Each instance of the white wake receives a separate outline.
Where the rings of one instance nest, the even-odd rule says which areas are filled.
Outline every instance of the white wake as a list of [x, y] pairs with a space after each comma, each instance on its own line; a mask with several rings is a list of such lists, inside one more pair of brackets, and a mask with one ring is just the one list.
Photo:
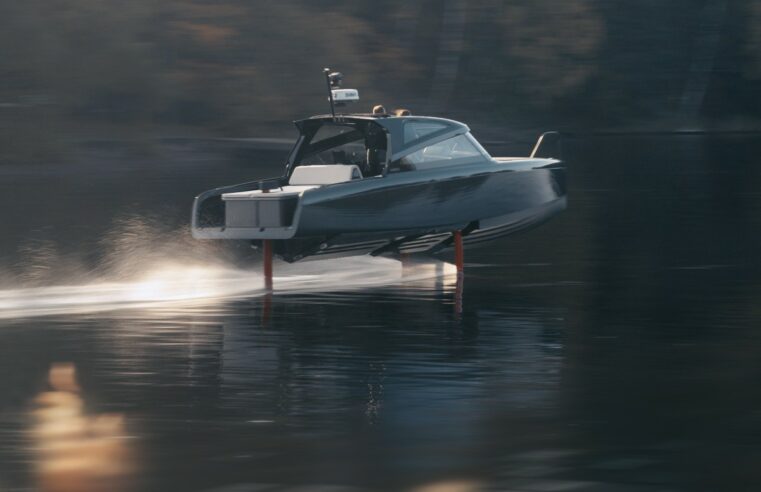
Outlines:
[[[240, 297], [258, 296], [266, 293], [261, 271], [236, 269], [224, 266], [207, 266], [172, 264], [167, 263], [154, 268], [142, 278], [121, 282], [100, 281], [78, 285], [62, 285], [0, 290], [0, 319], [23, 318], [59, 314], [82, 314], [121, 309], [161, 307], [172, 304], [210, 302]], [[274, 294], [319, 291], [344, 291], [438, 278], [445, 278], [457, 275], [454, 266], [448, 263], [434, 262], [403, 267], [399, 261], [364, 256], [293, 264], [275, 263]]]

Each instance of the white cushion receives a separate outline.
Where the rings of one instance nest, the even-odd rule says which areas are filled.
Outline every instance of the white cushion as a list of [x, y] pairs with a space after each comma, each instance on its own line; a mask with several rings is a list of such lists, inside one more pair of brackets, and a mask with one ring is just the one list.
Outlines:
[[335, 165], [303, 165], [295, 168], [289, 180], [289, 185], [322, 185], [346, 182], [350, 181], [354, 178], [361, 178], [362, 175], [357, 165], [347, 165], [337, 164]]
[[310, 189], [316, 188], [316, 186], [282, 186], [284, 187], [272, 189], [265, 193], [260, 190], [237, 192], [222, 194], [222, 200], [226, 201], [237, 200], [244, 200], [268, 198], [275, 199], [284, 196], [297, 196]]

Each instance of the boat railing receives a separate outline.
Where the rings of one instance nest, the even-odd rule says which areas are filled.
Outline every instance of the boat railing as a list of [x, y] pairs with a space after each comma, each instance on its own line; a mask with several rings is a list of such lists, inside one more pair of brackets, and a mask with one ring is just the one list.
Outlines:
[[531, 158], [537, 158], [541, 157], [562, 159], [562, 140], [560, 132], [554, 131], [550, 131], [542, 134], [538, 139], [530, 155]]

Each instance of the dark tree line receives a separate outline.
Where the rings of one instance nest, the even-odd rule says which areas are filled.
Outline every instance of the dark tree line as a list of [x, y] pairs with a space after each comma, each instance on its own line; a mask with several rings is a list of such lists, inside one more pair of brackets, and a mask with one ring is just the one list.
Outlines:
[[283, 122], [326, 109], [319, 70], [326, 65], [345, 71], [349, 84], [360, 89], [364, 107], [377, 102], [435, 114], [466, 114], [470, 122], [499, 122], [507, 128], [552, 125], [577, 130], [611, 127], [753, 126], [761, 113], [761, 1], [719, 0], [645, 0], [638, 2], [587, 0], [485, 0], [353, 1], [133, 0], [124, 4], [102, 0], [30, 0], [0, 4], [0, 160], [55, 159], [58, 140], [103, 136], [140, 139], [151, 135], [277, 135], [287, 131]]

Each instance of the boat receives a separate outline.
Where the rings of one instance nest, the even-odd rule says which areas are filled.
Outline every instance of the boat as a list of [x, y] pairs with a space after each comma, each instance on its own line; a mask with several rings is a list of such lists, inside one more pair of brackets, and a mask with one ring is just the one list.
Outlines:
[[451, 119], [413, 115], [407, 110], [388, 111], [378, 105], [369, 113], [336, 113], [336, 105], [356, 102], [359, 97], [355, 89], [340, 89], [342, 74], [325, 70], [331, 113], [295, 121], [299, 136], [286, 160], [282, 176], [221, 187], [201, 193], [194, 201], [192, 216], [192, 235], [202, 240], [247, 240], [288, 262], [351, 255], [397, 255], [411, 253], [437, 254], [455, 248], [471, 245], [493, 240], [542, 223], [566, 208], [566, 168], [559, 155], [558, 135], [555, 131], [542, 134], [528, 157], [492, 157], [470, 132], [468, 125]]

